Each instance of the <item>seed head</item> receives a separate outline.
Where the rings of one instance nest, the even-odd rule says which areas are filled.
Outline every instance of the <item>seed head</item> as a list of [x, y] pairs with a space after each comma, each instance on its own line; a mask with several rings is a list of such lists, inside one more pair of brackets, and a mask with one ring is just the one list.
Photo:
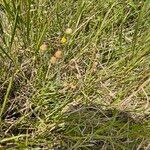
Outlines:
[[60, 58], [62, 57], [62, 51], [61, 50], [57, 50], [54, 55], [55, 57], [59, 59]]
[[52, 56], [50, 60], [51, 65], [52, 64], [55, 64], [57, 60], [56, 57]]
[[67, 28], [65, 32], [65, 33], [69, 35], [72, 34], [72, 29], [71, 28]]
[[43, 43], [40, 47], [40, 51], [42, 52], [46, 52], [44, 51], [48, 50], [48, 45], [44, 43], [44, 45]]

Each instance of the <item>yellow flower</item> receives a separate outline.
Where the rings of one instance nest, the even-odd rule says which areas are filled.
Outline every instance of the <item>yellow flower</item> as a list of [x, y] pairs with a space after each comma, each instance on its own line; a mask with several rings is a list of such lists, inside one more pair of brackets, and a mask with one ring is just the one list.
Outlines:
[[68, 40], [64, 37], [62, 37], [61, 42], [63, 44], [65, 44], [67, 41]]

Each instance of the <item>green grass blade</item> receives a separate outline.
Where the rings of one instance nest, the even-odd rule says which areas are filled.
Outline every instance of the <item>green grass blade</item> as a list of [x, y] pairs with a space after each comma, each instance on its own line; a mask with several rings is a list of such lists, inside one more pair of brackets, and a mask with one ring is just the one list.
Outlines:
[[4, 112], [8, 99], [11, 89], [13, 81], [13, 77], [11, 77], [9, 81], [9, 84], [6, 92], [2, 106], [1, 110], [0, 111], [0, 121], [1, 123], [2, 116]]

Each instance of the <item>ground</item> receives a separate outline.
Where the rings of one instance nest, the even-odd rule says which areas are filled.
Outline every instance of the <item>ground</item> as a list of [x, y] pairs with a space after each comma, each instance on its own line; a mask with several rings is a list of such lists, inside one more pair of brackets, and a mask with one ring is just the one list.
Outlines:
[[123, 150], [150, 150], [150, 4], [149, 0], [54, 0], [2, 0], [0, 3], [0, 149], [5, 149], [12, 150], [16, 149], [25, 150], [31, 149], [60, 150]]

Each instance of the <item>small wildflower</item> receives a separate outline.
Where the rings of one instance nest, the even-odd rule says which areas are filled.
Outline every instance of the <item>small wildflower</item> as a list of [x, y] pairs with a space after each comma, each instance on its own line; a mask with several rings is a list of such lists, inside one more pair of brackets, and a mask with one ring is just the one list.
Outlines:
[[52, 56], [50, 60], [51, 65], [52, 64], [55, 64], [57, 60], [56, 57]]
[[69, 35], [72, 34], [72, 29], [71, 28], [67, 28], [65, 32], [65, 33]]
[[40, 48], [40, 52], [42, 52], [42, 53], [46, 51], [47, 49], [48, 51], [48, 45], [45, 43], [41, 45]]
[[67, 41], [68, 40], [64, 37], [62, 37], [61, 42], [63, 44], [65, 44]]
[[62, 51], [61, 50], [57, 50], [54, 55], [55, 57], [59, 59], [60, 58], [62, 57]]

